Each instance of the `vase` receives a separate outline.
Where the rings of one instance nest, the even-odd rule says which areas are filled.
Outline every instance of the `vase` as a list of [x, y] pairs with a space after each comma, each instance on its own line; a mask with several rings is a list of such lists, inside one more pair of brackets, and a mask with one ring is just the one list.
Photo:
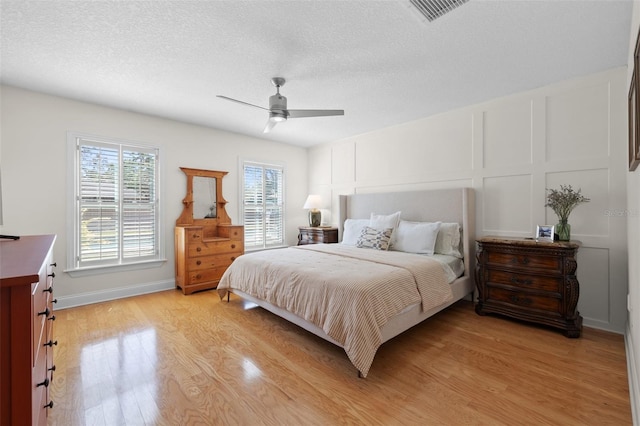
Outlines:
[[570, 241], [571, 226], [568, 222], [567, 220], [560, 220], [560, 221], [556, 226], [555, 232], [558, 236], [558, 240], [561, 241]]

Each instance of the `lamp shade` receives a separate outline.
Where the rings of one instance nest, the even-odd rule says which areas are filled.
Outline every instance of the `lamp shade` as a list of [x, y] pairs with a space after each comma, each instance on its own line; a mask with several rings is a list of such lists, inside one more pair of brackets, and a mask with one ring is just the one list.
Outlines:
[[305, 209], [310, 209], [314, 210], [319, 209], [322, 207], [322, 200], [320, 195], [312, 194], [307, 197], [307, 198], [305, 203], [303, 207]]

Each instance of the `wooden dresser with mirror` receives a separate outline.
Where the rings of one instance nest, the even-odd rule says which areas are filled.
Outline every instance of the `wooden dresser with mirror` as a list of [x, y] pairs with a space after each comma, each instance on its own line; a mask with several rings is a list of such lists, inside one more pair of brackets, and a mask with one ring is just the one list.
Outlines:
[[184, 207], [181, 216], [176, 220], [175, 237], [176, 287], [181, 289], [184, 294], [216, 288], [225, 270], [236, 258], [244, 253], [244, 229], [242, 225], [232, 225], [225, 208], [227, 203], [222, 194], [222, 179], [228, 172], [186, 168], [181, 167], [187, 178], [187, 192], [183, 202]]

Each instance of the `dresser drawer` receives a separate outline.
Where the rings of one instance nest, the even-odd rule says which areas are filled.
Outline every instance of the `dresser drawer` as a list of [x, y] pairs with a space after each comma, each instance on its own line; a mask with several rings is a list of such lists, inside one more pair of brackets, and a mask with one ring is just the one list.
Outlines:
[[508, 304], [523, 308], [557, 313], [561, 313], [561, 300], [558, 298], [531, 293], [520, 291], [522, 290], [511, 290], [504, 288], [487, 285], [486, 288], [488, 294], [488, 298], [492, 303], [499, 302]]
[[232, 240], [240, 241], [244, 241], [244, 227], [239, 225], [218, 225], [218, 237], [228, 238]]
[[549, 273], [556, 273], [560, 274], [562, 271], [562, 258], [558, 256], [548, 256], [528, 253], [504, 252], [496, 250], [487, 251], [487, 265], [499, 265], [504, 268], [514, 268], [520, 270], [524, 269], [542, 271]]
[[47, 299], [48, 292], [42, 292], [44, 280], [32, 285], [32, 306], [33, 322], [32, 320], [33, 330], [32, 334], [33, 342], [33, 357], [32, 362], [34, 366], [41, 354], [45, 352], [45, 347], [43, 346], [46, 341], [47, 336], [46, 331], [46, 323], [50, 310], [48, 306]]
[[199, 270], [190, 272], [187, 277], [188, 279], [187, 285], [191, 285], [201, 283], [213, 281], [219, 281], [224, 273], [228, 266], [221, 266], [204, 270]]
[[206, 256], [223, 253], [243, 253], [243, 241], [230, 240], [224, 239], [225, 240], [220, 240], [204, 242], [196, 242], [188, 245], [188, 257]]
[[187, 260], [188, 270], [193, 271], [214, 268], [223, 266], [224, 267], [228, 267], [237, 257], [240, 253], [226, 253], [224, 254], [195, 257], [190, 258]]
[[560, 292], [562, 289], [563, 278], [559, 276], [555, 277], [551, 276], [544, 276], [528, 274], [523, 274], [509, 271], [490, 269], [489, 267], [487, 279], [488, 283], [495, 283], [518, 287], [524, 289], [533, 289], [552, 292]]

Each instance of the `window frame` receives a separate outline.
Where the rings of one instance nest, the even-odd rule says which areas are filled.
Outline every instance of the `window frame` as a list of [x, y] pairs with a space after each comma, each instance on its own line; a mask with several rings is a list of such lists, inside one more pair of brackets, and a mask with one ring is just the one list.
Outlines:
[[[286, 195], [285, 191], [286, 187], [286, 168], [284, 164], [244, 159], [240, 159], [240, 186], [239, 184], [240, 191], [239, 197], [240, 203], [240, 216], [245, 227], [245, 239], [244, 243], [246, 252], [274, 249], [286, 247]], [[281, 207], [282, 211], [281, 218], [281, 230], [282, 240], [276, 244], [266, 244], [266, 230], [265, 221], [263, 215], [263, 242], [262, 246], [248, 245], [246, 240], [247, 236], [245, 214], [245, 166], [262, 167], [264, 176], [264, 168], [280, 169], [282, 183], [281, 196], [282, 200]], [[267, 205], [263, 203], [263, 214]], [[263, 185], [263, 194], [264, 192], [264, 183]]]
[[[165, 245], [163, 233], [163, 217], [161, 205], [162, 195], [162, 171], [161, 160], [162, 156], [160, 147], [140, 142], [108, 137], [104, 137], [69, 131], [67, 136], [67, 263], [65, 271], [74, 277], [112, 272], [125, 271], [153, 268], [160, 266], [166, 262], [165, 253]], [[144, 256], [127, 259], [123, 256], [122, 235], [119, 236], [118, 253], [117, 259], [110, 261], [105, 260], [81, 264], [79, 260], [80, 252], [81, 225], [80, 212], [80, 158], [79, 151], [81, 145], [92, 145], [112, 148], [118, 150], [118, 162], [122, 164], [122, 153], [123, 149], [149, 153], [155, 151], [156, 160], [155, 169], [155, 216], [155, 255]], [[118, 210], [122, 212], [123, 200], [121, 196], [118, 205]], [[118, 185], [122, 187], [123, 177], [121, 173], [118, 180]], [[118, 227], [122, 230], [122, 221], [118, 219]]]

